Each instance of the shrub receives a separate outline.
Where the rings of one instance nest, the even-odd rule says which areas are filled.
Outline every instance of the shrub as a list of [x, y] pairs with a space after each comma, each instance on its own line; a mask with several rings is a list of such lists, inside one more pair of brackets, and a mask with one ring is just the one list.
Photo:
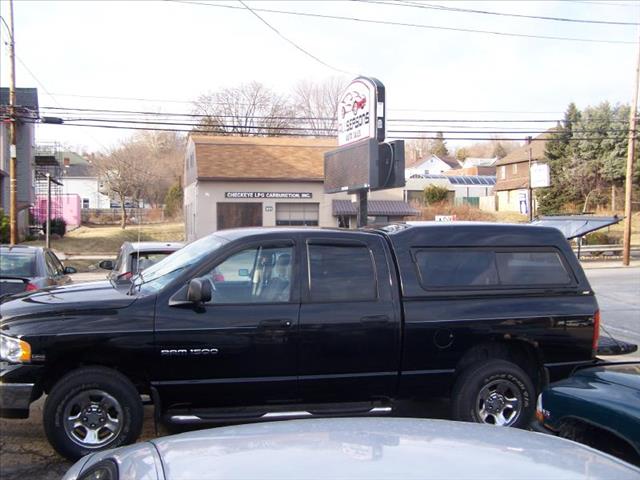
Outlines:
[[583, 240], [583, 245], [606, 245], [615, 244], [619, 243], [617, 239], [613, 236], [606, 232], [602, 231], [597, 231], [586, 235]]
[[[50, 221], [50, 234], [52, 235], [54, 234], [63, 237], [66, 232], [66, 221], [62, 218], [55, 218]], [[43, 224], [43, 230], [46, 234], [46, 220]]]
[[0, 243], [10, 243], [10, 221], [9, 217], [0, 210]]
[[165, 197], [165, 214], [170, 218], [174, 218], [178, 216], [182, 212], [183, 204], [183, 190], [181, 184], [176, 184], [170, 188]]
[[448, 191], [447, 188], [436, 185], [428, 185], [424, 190], [424, 199], [426, 204], [428, 205], [441, 202], [447, 200]]

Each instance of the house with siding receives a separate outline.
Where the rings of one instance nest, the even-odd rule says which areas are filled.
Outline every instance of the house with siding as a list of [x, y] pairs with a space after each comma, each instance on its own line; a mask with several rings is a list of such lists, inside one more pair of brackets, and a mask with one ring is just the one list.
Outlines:
[[[531, 162], [545, 162], [545, 148], [549, 133], [544, 133], [534, 138], [530, 145], [523, 145], [496, 162], [496, 183], [494, 189], [496, 196], [496, 206], [498, 211], [508, 211], [526, 213], [529, 179], [529, 150], [531, 150]], [[534, 195], [534, 207], [535, 205], [535, 193]]]

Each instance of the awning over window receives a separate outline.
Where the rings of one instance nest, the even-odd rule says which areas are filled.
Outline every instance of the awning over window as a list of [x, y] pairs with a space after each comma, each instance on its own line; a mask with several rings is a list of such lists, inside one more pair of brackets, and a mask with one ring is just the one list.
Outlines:
[[555, 227], [561, 231], [565, 236], [569, 240], [574, 238], [583, 236], [589, 233], [615, 224], [621, 221], [624, 217], [611, 216], [575, 215], [567, 216], [553, 216], [541, 217], [537, 220], [531, 222], [531, 225]]
[[[373, 216], [417, 216], [420, 212], [412, 207], [406, 202], [402, 201], [384, 200], [369, 200], [367, 204], [368, 211], [368, 215]], [[333, 216], [357, 216], [357, 203], [346, 200], [332, 200], [332, 208]]]

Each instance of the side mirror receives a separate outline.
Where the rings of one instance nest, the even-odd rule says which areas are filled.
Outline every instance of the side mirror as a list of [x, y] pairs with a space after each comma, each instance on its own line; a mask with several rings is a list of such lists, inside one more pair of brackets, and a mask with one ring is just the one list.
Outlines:
[[76, 269], [73, 267], [68, 266], [64, 268], [64, 274], [73, 274], [77, 273], [77, 269]]
[[98, 264], [99, 268], [107, 270], [113, 270], [114, 268], [114, 264], [112, 260], [105, 260], [103, 261], [102, 261]]
[[212, 297], [212, 291], [211, 284], [209, 280], [204, 278], [195, 278], [190, 281], [188, 285], [187, 296], [187, 300], [192, 303], [196, 304], [205, 303], [211, 301]]

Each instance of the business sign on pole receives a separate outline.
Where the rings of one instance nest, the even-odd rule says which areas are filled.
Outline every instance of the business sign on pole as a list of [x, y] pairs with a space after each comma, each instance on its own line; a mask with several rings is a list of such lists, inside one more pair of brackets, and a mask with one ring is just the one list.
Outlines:
[[550, 186], [550, 174], [549, 165], [545, 163], [532, 163], [530, 171], [531, 184], [531, 188], [541, 188]]
[[384, 141], [386, 131], [385, 110], [385, 90], [383, 84], [375, 78], [363, 77], [356, 77], [349, 85], [340, 97], [338, 105], [338, 146], [345, 146], [363, 140], [375, 138], [379, 142]]

